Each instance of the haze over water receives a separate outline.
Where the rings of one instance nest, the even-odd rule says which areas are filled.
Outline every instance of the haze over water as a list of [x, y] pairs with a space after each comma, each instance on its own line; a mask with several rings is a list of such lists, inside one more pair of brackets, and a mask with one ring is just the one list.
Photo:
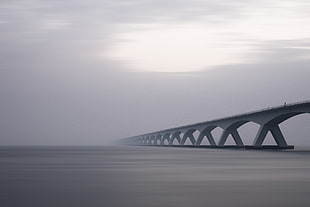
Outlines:
[[80, 207], [115, 206], [119, 207], [154, 206], [171, 206], [175, 207], [196, 206], [239, 206], [309, 206], [310, 200], [310, 151], [305, 150], [269, 151], [233, 150], [149, 147], [112, 146], [114, 147], [0, 147], [0, 205], [12, 207], [73, 206]]
[[[226, 117], [270, 107], [310, 100], [310, 0], [304, 0], [147, 0], [0, 0], [0, 207], [148, 207], [167, 206], [172, 207], [239, 206], [309, 206], [310, 196], [310, 151], [265, 151], [132, 147], [86, 147], [106, 145], [123, 138], [160, 130]], [[310, 146], [309, 114], [302, 114], [281, 123], [280, 127], [289, 145]], [[259, 124], [248, 123], [240, 128], [240, 134], [246, 145], [253, 143]], [[31, 146], [62, 146], [79, 145], [82, 147], [26, 147]], [[219, 138], [221, 132], [219, 126], [215, 131]]]

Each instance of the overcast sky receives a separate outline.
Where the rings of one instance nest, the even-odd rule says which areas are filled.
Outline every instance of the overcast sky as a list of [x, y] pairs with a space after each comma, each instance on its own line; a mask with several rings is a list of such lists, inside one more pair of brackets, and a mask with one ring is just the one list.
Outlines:
[[[86, 144], [90, 145], [103, 144], [120, 138], [177, 126], [218, 118], [271, 106], [310, 99], [310, 1], [306, 0], [190, 0], [0, 0], [0, 145]], [[289, 143], [310, 144], [309, 115], [302, 115], [287, 121], [283, 126], [290, 137]]]

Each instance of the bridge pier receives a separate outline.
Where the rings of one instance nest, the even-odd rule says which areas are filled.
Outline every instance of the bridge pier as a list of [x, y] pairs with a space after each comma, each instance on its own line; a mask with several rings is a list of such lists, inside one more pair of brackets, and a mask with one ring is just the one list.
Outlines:
[[260, 126], [260, 127], [253, 143], [253, 146], [258, 147], [262, 146], [263, 142], [264, 141], [266, 137], [268, 132], [270, 131], [278, 146], [281, 147], [286, 147], [288, 146], [284, 137], [278, 124], [264, 124]]
[[171, 134], [167, 133], [165, 134], [164, 134], [161, 140], [160, 146], [161, 145], [165, 145], [165, 142], [164, 144], [165, 140], [167, 140], [169, 145], [170, 141], [170, 135]]
[[226, 128], [228, 129], [224, 129], [224, 131], [223, 131], [219, 141], [218, 146], [224, 146], [225, 143], [229, 135], [233, 135], [232, 136], [235, 142], [238, 147], [242, 147], [244, 146], [243, 141], [242, 141], [240, 136], [239, 133], [236, 128]]
[[173, 145], [174, 138], [175, 140], [176, 138], [179, 143], [180, 144], [181, 143], [181, 139], [180, 134], [183, 132], [179, 131], [177, 131], [173, 133], [169, 142], [169, 145]]
[[216, 143], [213, 136], [211, 132], [214, 128], [217, 128], [214, 126], [210, 126], [212, 127], [208, 127], [201, 131], [201, 133], [199, 135], [195, 144], [196, 146], [200, 146], [201, 143], [204, 137], [206, 136], [211, 146], [216, 146]]
[[[161, 134], [157, 134], [156, 136], [155, 143], [153, 144], [157, 145], [161, 144], [162, 136]], [[159, 144], [158, 142], [159, 140]]]
[[189, 138], [193, 146], [194, 144], [195, 146], [196, 141], [193, 135], [193, 133], [197, 130], [195, 129], [189, 129], [183, 136], [182, 140], [181, 141], [180, 145], [184, 145], [184, 142], [185, 144], [187, 138]]
[[151, 139], [151, 137], [149, 136], [147, 136], [147, 140], [146, 144], [149, 145], [151, 145], [152, 144]]

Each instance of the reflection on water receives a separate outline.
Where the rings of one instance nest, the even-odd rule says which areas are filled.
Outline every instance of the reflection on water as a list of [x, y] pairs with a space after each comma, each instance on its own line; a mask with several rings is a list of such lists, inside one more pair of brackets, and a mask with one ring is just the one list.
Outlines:
[[309, 206], [310, 200], [310, 151], [285, 151], [281, 152], [265, 151], [173, 148], [149, 147], [0, 147], [0, 206], [11, 207], [19, 206], [28, 207], [47, 207], [51, 206], [82, 207], [124, 206], [128, 207], [147, 206], [174, 206], [178, 207], [187, 206], [286, 206]]

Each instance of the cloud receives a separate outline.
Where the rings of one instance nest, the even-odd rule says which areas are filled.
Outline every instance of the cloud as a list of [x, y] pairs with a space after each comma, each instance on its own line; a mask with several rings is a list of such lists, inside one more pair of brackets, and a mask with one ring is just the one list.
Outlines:
[[256, 52], [253, 56], [258, 56], [257, 61], [260, 62], [266, 62], [270, 63], [275, 62], [290, 62], [288, 61], [296, 62], [301, 61], [301, 62], [305, 61], [310, 60], [310, 39], [300, 39], [296, 40], [285, 40], [267, 41], [260, 45]]

